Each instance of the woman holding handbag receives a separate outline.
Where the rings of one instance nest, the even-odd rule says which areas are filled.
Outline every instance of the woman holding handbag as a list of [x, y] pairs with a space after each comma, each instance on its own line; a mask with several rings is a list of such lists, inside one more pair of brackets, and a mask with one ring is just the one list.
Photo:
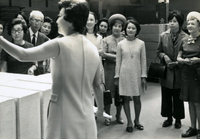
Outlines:
[[185, 118], [184, 109], [184, 105], [183, 101], [179, 99], [180, 93], [181, 84], [180, 79], [181, 79], [180, 72], [179, 62], [177, 61], [177, 57], [179, 49], [182, 44], [182, 38], [186, 37], [187, 35], [181, 28], [183, 24], [184, 20], [184, 15], [179, 11], [175, 10], [170, 12], [168, 17], [169, 25], [169, 29], [166, 31], [160, 34], [160, 39], [157, 50], [157, 54], [160, 59], [161, 63], [166, 64], [167, 68], [166, 69], [166, 73], [165, 77], [161, 78], [160, 80], [162, 96], [161, 101], [161, 114], [163, 117], [167, 117], [167, 121], [166, 119], [161, 127], [166, 127], [171, 126], [173, 121], [173, 116], [176, 120], [175, 121], [175, 128], [177, 129], [181, 128], [181, 119]]
[[[121, 33], [126, 22], [126, 18], [123, 15], [119, 14], [113, 14], [108, 20], [110, 28], [111, 28], [112, 34], [104, 38], [102, 43], [103, 49], [103, 58], [105, 58], [104, 68], [105, 72], [105, 82], [107, 89], [109, 89], [111, 92], [112, 98], [113, 96], [115, 100], [116, 112], [116, 116], [115, 114], [116, 120], [116, 121], [118, 124], [122, 124], [124, 123], [121, 117], [122, 101], [122, 100], [119, 95], [118, 90], [118, 86], [115, 85], [114, 82], [115, 71], [116, 59], [117, 44], [122, 40], [125, 38], [121, 36]], [[105, 125], [109, 126], [111, 123], [111, 119], [110, 119], [106, 121]], [[109, 105], [109, 108], [111, 107], [110, 103]], [[110, 114], [110, 109], [109, 109], [109, 113], [107, 114]]]

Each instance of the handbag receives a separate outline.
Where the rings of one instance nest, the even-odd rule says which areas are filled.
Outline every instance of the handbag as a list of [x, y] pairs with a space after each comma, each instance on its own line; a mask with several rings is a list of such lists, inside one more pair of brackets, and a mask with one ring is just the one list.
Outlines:
[[151, 62], [148, 72], [148, 77], [159, 78], [165, 78], [166, 74], [166, 65], [165, 65], [161, 63], [156, 62], [156, 60], [158, 56], [157, 56], [154, 61], [155, 62]]
[[104, 87], [103, 95], [104, 99], [104, 105], [112, 104], [112, 98], [110, 90], [107, 89], [105, 83], [102, 83], [102, 84]]

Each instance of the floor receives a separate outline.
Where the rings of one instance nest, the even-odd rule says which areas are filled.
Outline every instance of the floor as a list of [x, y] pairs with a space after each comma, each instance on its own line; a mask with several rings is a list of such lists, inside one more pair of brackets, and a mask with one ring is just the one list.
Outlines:
[[[125, 131], [127, 122], [126, 119], [123, 109], [122, 112], [122, 117], [125, 122], [125, 123], [121, 125], [116, 123], [114, 118], [115, 114], [115, 108], [113, 104], [111, 107], [111, 114], [113, 117], [112, 122], [110, 126], [105, 126], [101, 120], [98, 124], [97, 122], [98, 132], [98, 138], [101, 139], [181, 139], [181, 133], [185, 132], [189, 127], [190, 126], [190, 122], [187, 103], [185, 103], [185, 119], [182, 120], [182, 128], [180, 129], [175, 129], [173, 125], [169, 127], [165, 128], [162, 127], [162, 124], [165, 119], [160, 114], [161, 104], [161, 100], [160, 91], [161, 91], [159, 83], [149, 82], [148, 83], [148, 87], [145, 95], [141, 96], [142, 105], [142, 109], [140, 119], [141, 125], [142, 123], [144, 127], [144, 131], [140, 131], [136, 129], [131, 133], [129, 133]], [[133, 121], [134, 119], [134, 114], [133, 103], [129, 103], [131, 104], [132, 112], [131, 110], [132, 116]], [[189, 139], [196, 139], [195, 135], [194, 137], [186, 138]]]

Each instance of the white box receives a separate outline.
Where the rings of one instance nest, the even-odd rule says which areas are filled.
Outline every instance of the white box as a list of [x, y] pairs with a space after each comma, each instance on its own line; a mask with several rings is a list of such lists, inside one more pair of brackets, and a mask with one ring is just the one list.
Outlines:
[[41, 121], [40, 110], [41, 112], [40, 105], [40, 94], [42, 94], [38, 91], [29, 90], [25, 89], [22, 89], [11, 87], [0, 86], [0, 96], [15, 98], [16, 104], [16, 116], [17, 122], [16, 120], [17, 128], [17, 138], [22, 139], [34, 138], [36, 139], [41, 138]]
[[13, 98], [6, 97], [0, 96], [0, 137], [3, 139], [15, 139], [17, 138], [16, 133], [16, 110], [15, 99]]
[[50, 98], [52, 84], [50, 83], [43, 83], [35, 82], [39, 79], [36, 80], [34, 77], [29, 80], [27, 78], [26, 82], [25, 79], [15, 80], [10, 81], [2, 83], [0, 83], [0, 85], [6, 86], [9, 87], [14, 87], [23, 89], [39, 91], [41, 92], [40, 95], [40, 106], [41, 112], [40, 110], [41, 120], [41, 134], [43, 138], [45, 127], [46, 129], [47, 119], [47, 110], [49, 102], [49, 98]]

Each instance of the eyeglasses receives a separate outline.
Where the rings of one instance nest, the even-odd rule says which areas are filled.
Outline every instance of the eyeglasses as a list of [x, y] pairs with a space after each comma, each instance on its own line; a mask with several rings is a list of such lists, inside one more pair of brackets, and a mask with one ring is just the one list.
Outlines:
[[18, 33], [18, 34], [22, 32], [23, 30], [24, 29], [19, 29], [17, 30], [13, 29], [12, 28], [11, 33], [15, 34]]
[[42, 21], [37, 19], [31, 18], [31, 21], [37, 23], [43, 22]]

